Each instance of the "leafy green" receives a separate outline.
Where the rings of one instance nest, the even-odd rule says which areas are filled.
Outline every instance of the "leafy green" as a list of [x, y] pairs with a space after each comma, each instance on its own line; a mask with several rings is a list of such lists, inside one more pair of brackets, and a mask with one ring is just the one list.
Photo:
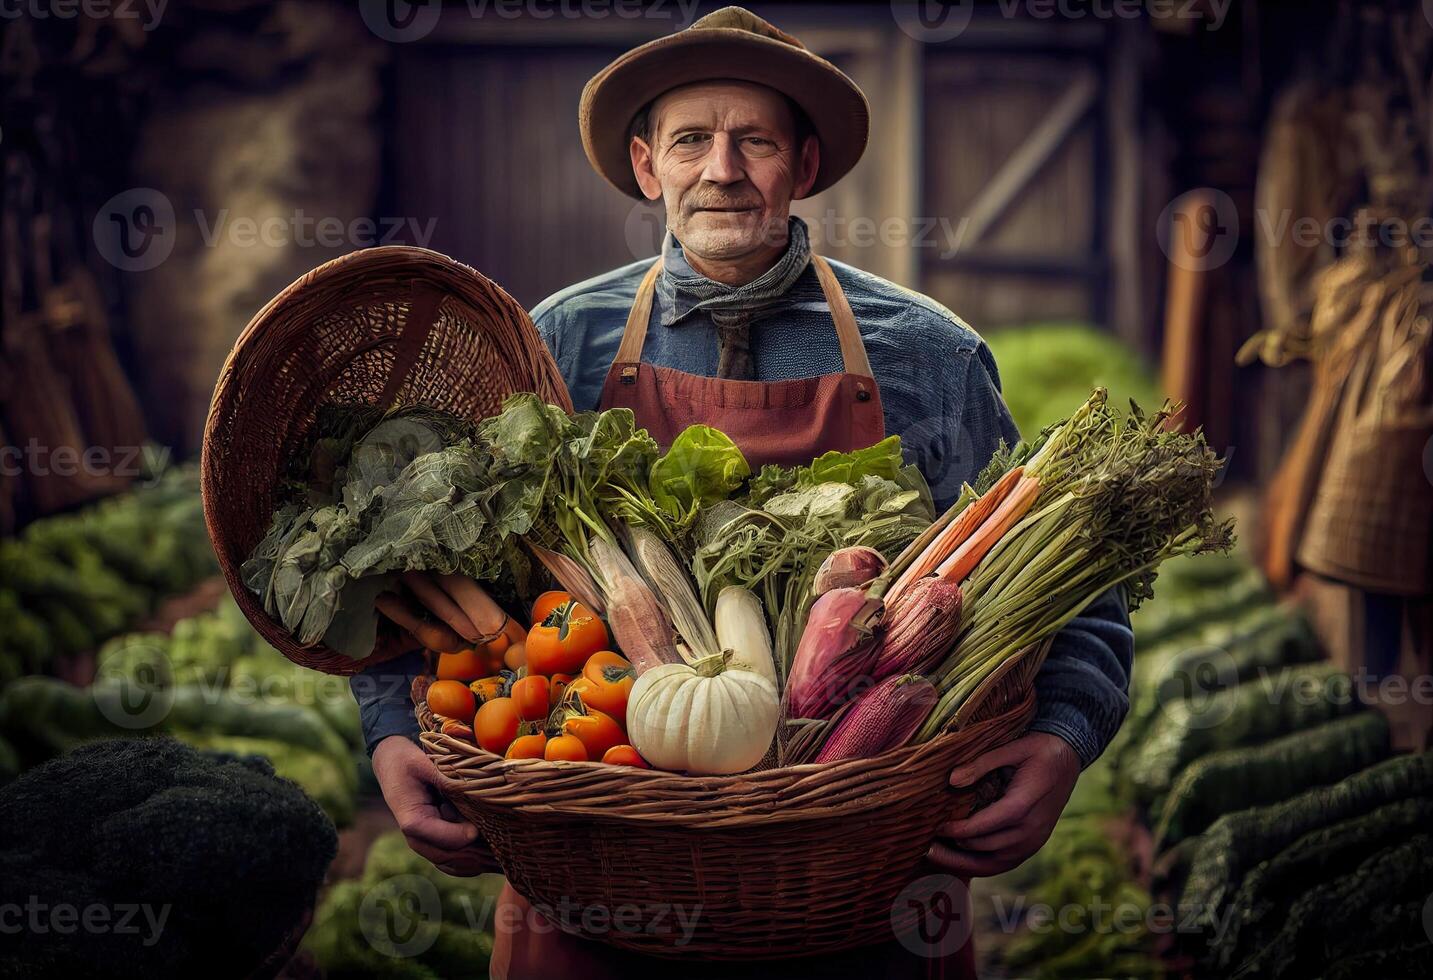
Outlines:
[[720, 431], [704, 425], [692, 425], [679, 434], [667, 452], [653, 463], [649, 477], [652, 499], [673, 518], [681, 522], [690, 522], [698, 508], [730, 497], [750, 475], [750, 467], [741, 451], [730, 438]]
[[830, 451], [817, 458], [808, 466], [786, 467], [770, 464], [764, 465], [749, 484], [745, 502], [752, 506], [760, 506], [774, 496], [823, 483], [843, 483], [857, 486], [867, 475], [896, 482], [910, 483], [912, 467], [903, 467], [900, 436], [890, 436], [871, 446], [850, 452]]
[[[463, 572], [489, 583], [523, 576], [526, 567], [509, 540], [531, 529], [543, 500], [543, 489], [558, 437], [553, 430], [567, 425], [566, 415], [529, 397], [509, 402], [510, 410], [476, 428], [456, 417], [420, 408], [387, 415], [359, 436], [352, 436], [330, 413], [324, 416], [325, 435], [311, 443], [309, 472], [315, 481], [302, 490], [304, 501], [331, 501], [317, 506], [292, 501], [278, 508], [267, 534], [241, 569], [244, 583], [263, 600], [265, 609], [305, 644], [322, 642], [355, 660], [368, 656], [376, 643], [378, 623], [372, 602], [404, 571]], [[509, 457], [500, 459], [485, 439], [498, 440]], [[347, 459], [334, 455], [346, 445], [352, 448]], [[360, 411], [354, 418], [367, 423], [373, 414]]]

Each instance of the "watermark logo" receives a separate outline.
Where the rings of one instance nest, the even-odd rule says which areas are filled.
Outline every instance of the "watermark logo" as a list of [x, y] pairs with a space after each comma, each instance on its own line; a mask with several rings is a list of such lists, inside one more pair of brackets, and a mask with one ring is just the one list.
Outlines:
[[442, 903], [436, 887], [428, 878], [415, 874], [405, 874], [384, 880], [369, 890], [362, 899], [358, 913], [360, 929], [370, 946], [379, 952], [392, 957], [413, 957], [426, 952], [436, 940], [442, 920]]
[[895, 22], [904, 33], [918, 42], [934, 44], [951, 40], [962, 34], [970, 25], [974, 12], [975, 0], [958, 0], [951, 2], [944, 0], [891, 0], [891, 9]]
[[359, 7], [360, 16], [371, 32], [380, 39], [394, 43], [406, 43], [420, 40], [430, 34], [436, 27], [441, 15], [441, 0], [360, 0]]
[[661, 202], [644, 202], [633, 205], [625, 219], [623, 228], [624, 240], [630, 255], [635, 259], [651, 257], [660, 253], [666, 235], [665, 210]]
[[167, 652], [161, 647], [132, 640], [124, 649], [101, 665], [95, 683], [90, 686], [89, 694], [101, 716], [116, 728], [131, 731], [150, 730], [167, 718], [174, 704], [175, 672]]
[[956, 877], [945, 874], [931, 874], [918, 879], [907, 886], [898, 894], [892, 905], [890, 920], [893, 932], [905, 948], [917, 955], [932, 959], [948, 956], [964, 947], [973, 932], [973, 921], [969, 891], [966, 885]]
[[1239, 683], [1237, 665], [1232, 655], [1223, 648], [1207, 645], [1193, 647], [1181, 652], [1173, 667], [1161, 678], [1156, 689], [1156, 699], [1162, 710], [1177, 710], [1186, 718], [1189, 727], [1195, 729], [1211, 728], [1224, 722], [1228, 717], [1232, 707], [1229, 699], [1216, 696]]
[[103, 258], [122, 271], [147, 271], [155, 268], [166, 260], [174, 247], [176, 231], [175, 213], [172, 204], [166, 195], [152, 188], [134, 188], [115, 195], [100, 208], [93, 221], [93, 236], [98, 250]]
[[1206, 271], [1219, 268], [1231, 259], [1239, 241], [1239, 219], [1236, 206], [1228, 194], [1213, 188], [1198, 188], [1184, 194], [1169, 203], [1160, 214], [1156, 228], [1157, 238], [1161, 249], [1169, 260], [1181, 268], [1191, 271]]

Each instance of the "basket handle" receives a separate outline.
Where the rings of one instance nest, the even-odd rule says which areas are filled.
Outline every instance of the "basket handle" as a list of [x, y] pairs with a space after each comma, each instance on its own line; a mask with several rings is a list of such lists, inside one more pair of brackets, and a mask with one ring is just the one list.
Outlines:
[[437, 319], [437, 312], [446, 295], [428, 282], [414, 282], [411, 287], [412, 293], [399, 334], [393, 367], [388, 376], [379, 404], [384, 410], [392, 405], [401, 387], [415, 363]]

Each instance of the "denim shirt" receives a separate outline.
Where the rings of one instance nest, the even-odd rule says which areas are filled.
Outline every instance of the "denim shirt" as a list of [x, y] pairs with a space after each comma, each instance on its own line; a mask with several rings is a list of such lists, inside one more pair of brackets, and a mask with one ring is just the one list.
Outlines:
[[[829, 260], [855, 316], [879, 388], [887, 434], [900, 434], [906, 462], [918, 465], [930, 484], [939, 512], [955, 500], [963, 483], [972, 481], [1002, 442], [1014, 443], [1020, 436], [1002, 397], [998, 369], [987, 346], [976, 332], [936, 301], [839, 261]], [[1035, 683], [1039, 708], [1032, 729], [1059, 735], [1072, 746], [1084, 767], [1097, 759], [1126, 715], [1134, 639], [1120, 589], [1102, 595], [1060, 632]], [[596, 409], [640, 281], [654, 260], [643, 259], [564, 289], [534, 307], [532, 319], [557, 362], [577, 410]], [[808, 266], [776, 309], [751, 325], [751, 342], [756, 380], [784, 380], [842, 371], [843, 364], [834, 326], [813, 267]], [[655, 293], [642, 361], [711, 377], [717, 369], [717, 330], [709, 315], [673, 288], [668, 274], [693, 275], [679, 244], [670, 234], [664, 246], [664, 270]], [[422, 664], [415, 654], [357, 674], [354, 681], [369, 750], [386, 735], [416, 733], [407, 682]]]

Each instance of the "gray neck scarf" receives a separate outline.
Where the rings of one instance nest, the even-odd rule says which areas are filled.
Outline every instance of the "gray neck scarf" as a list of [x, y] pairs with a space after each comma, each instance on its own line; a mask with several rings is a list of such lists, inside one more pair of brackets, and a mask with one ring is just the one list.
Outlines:
[[707, 310], [717, 328], [719, 344], [718, 377], [745, 380], [754, 379], [754, 367], [750, 349], [750, 328], [752, 323], [781, 305], [782, 298], [809, 264], [811, 254], [807, 227], [801, 219], [791, 216], [788, 220], [788, 243], [785, 251], [771, 268], [751, 282], [738, 286], [724, 284], [698, 274], [686, 260], [679, 242], [670, 234], [665, 238], [663, 274], [657, 279], [663, 325], [672, 326], [694, 310]]

